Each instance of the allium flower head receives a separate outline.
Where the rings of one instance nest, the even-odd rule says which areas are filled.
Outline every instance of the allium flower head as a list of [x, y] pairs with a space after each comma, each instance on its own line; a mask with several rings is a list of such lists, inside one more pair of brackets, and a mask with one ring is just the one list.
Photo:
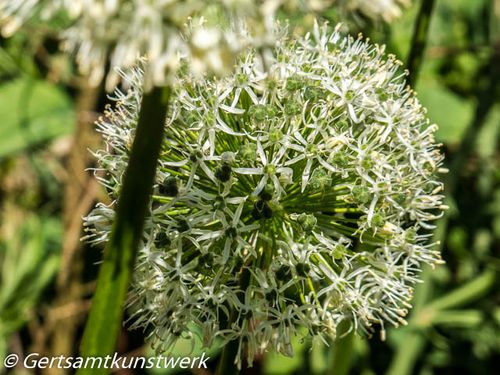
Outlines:
[[356, 12], [375, 21], [380, 21], [382, 20], [389, 23], [400, 17], [402, 14], [402, 10], [411, 5], [411, 0], [334, 0], [334, 5], [338, 6], [343, 14], [348, 13]]
[[[195, 72], [206, 73], [224, 74], [232, 69], [235, 55], [249, 45], [264, 45], [273, 40], [272, 25], [275, 12], [285, 0], [69, 0], [0, 0], [0, 30], [5, 37], [13, 34], [23, 23], [32, 18], [37, 17], [48, 19], [63, 12], [71, 21], [67, 29], [63, 31], [61, 37], [67, 50], [75, 52], [80, 69], [89, 76], [92, 83], [97, 84], [104, 78], [108, 58], [110, 66], [123, 68], [132, 67], [140, 56], [147, 56], [150, 65], [146, 79], [148, 84], [163, 84], [173, 76], [179, 65], [180, 57], [193, 59]], [[108, 74], [107, 85], [108, 89], [113, 88], [118, 82], [116, 75], [113, 71]], [[228, 27], [223, 30], [217, 26], [221, 23], [226, 23]]]
[[[431, 222], [442, 213], [441, 183], [435, 178], [442, 161], [433, 137], [436, 126], [429, 126], [425, 112], [399, 72], [400, 65], [393, 56], [384, 57], [384, 48], [316, 26], [313, 33], [295, 41], [282, 37], [274, 46], [275, 59], [265, 72], [254, 50], [243, 55], [232, 77], [200, 80], [188, 74], [179, 73], [179, 83], [169, 113], [155, 187], [130, 299], [133, 327], [150, 327], [160, 350], [168, 351], [181, 335], [189, 336], [188, 323], [200, 325], [204, 344], [210, 346], [217, 337], [238, 343], [240, 355], [251, 363], [255, 352], [269, 348], [292, 355], [290, 339], [303, 326], [314, 337], [335, 336], [338, 323], [348, 321], [352, 330], [370, 332], [373, 325], [402, 324], [409, 308], [412, 290], [422, 264], [435, 264], [441, 260], [423, 230], [432, 228]], [[117, 198], [135, 128], [141, 97], [142, 71], [138, 69], [124, 75], [132, 88], [128, 93], [117, 92], [117, 105], [98, 123], [111, 150], [96, 153], [105, 176], [102, 180], [113, 198]], [[114, 209], [100, 204], [86, 220], [95, 242], [107, 240]]]

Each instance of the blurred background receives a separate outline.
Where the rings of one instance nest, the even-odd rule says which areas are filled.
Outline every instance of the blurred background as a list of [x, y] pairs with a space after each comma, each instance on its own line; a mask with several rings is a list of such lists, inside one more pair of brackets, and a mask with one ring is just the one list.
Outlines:
[[[433, 237], [440, 241], [445, 264], [433, 270], [423, 270], [424, 281], [415, 291], [414, 308], [409, 317], [407, 326], [388, 330], [387, 339], [347, 336], [336, 346], [295, 341], [295, 357], [288, 358], [271, 353], [261, 356], [245, 374], [364, 374], [497, 374], [500, 367], [500, 292], [498, 278], [500, 266], [500, 2], [496, 0], [449, 0], [423, 1], [434, 6], [430, 15], [430, 27], [424, 38], [427, 42], [420, 61], [412, 55], [412, 36], [419, 17], [422, 0], [414, 0], [395, 21], [372, 20], [361, 13], [348, 17], [333, 6], [320, 15], [333, 23], [343, 21], [345, 30], [355, 35], [360, 32], [375, 42], [387, 45], [387, 50], [404, 62], [417, 63], [419, 75], [411, 75], [412, 83], [431, 120], [439, 125], [437, 141], [441, 143], [450, 173], [445, 177], [448, 213], [438, 224]], [[35, 352], [45, 355], [76, 355], [95, 284], [102, 249], [82, 243], [82, 219], [98, 200], [106, 202], [107, 197], [88, 168], [93, 168], [94, 160], [89, 151], [103, 146], [93, 124], [109, 102], [103, 87], [89, 87], [86, 77], [78, 75], [71, 55], [60, 52], [57, 31], [67, 21], [62, 17], [49, 23], [31, 22], [9, 39], [0, 40], [0, 359], [10, 352], [23, 356]], [[122, 355], [151, 355], [142, 331], [127, 331], [125, 324], [117, 349]], [[312, 25], [313, 18], [290, 8], [281, 15], [304, 32]], [[176, 348], [176, 355], [189, 355], [191, 346], [182, 342]], [[154, 374], [182, 373], [175, 370], [154, 370]], [[10, 373], [23, 374], [29, 370], [15, 368]], [[215, 359], [219, 351], [215, 348], [207, 352]], [[194, 374], [210, 374], [208, 370], [194, 370]], [[64, 373], [52, 368], [45, 373]], [[138, 370], [119, 370], [124, 374]], [[195, 353], [203, 350], [196, 345]]]

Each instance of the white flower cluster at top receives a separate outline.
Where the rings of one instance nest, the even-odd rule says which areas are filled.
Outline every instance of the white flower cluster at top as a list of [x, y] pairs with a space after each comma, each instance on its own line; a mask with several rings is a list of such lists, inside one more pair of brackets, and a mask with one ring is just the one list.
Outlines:
[[[272, 24], [275, 12], [286, 0], [76, 0], [0, 0], [0, 30], [6, 37], [12, 34], [25, 22], [34, 16], [47, 19], [62, 12], [70, 19], [70, 24], [61, 36], [67, 50], [75, 52], [81, 70], [90, 76], [91, 82], [98, 84], [105, 75], [108, 61], [110, 66], [124, 68], [133, 66], [141, 56], [146, 56], [150, 64], [147, 80], [155, 84], [162, 84], [174, 74], [179, 64], [179, 57], [192, 57], [192, 70], [202, 73], [207, 71], [219, 74], [232, 70], [236, 54], [250, 45], [266, 45], [273, 41]], [[112, 70], [108, 76], [107, 87], [112, 88], [116, 85], [118, 76]], [[224, 33], [218, 25], [225, 24]], [[306, 0], [302, 5], [306, 7], [310, 0]]]
[[[180, 336], [189, 336], [188, 323], [201, 326], [203, 343], [209, 347], [217, 337], [239, 346], [239, 364], [244, 357], [251, 363], [256, 352], [270, 348], [291, 356], [291, 338], [302, 326], [314, 337], [335, 336], [339, 322], [350, 322], [351, 330], [371, 332], [374, 325], [403, 324], [421, 266], [440, 262], [440, 257], [428, 241], [431, 222], [442, 214], [442, 184], [436, 179], [443, 159], [432, 136], [437, 126], [430, 125], [423, 109], [406, 83], [398, 61], [392, 56], [384, 57], [384, 48], [316, 25], [313, 33], [295, 41], [282, 37], [274, 44], [274, 61], [264, 70], [254, 50], [247, 51], [231, 76], [219, 79], [199, 79], [180, 69], [176, 91], [169, 112], [150, 213], [146, 225], [130, 298], [134, 327], [150, 327], [160, 350], [168, 351]], [[116, 108], [110, 109], [98, 123], [110, 150], [97, 152], [104, 183], [113, 199], [118, 196], [137, 121], [142, 92], [142, 72], [140, 68], [124, 74], [132, 89], [126, 93], [116, 92]], [[115, 209], [100, 204], [85, 220], [94, 242], [107, 241]]]
[[388, 23], [392, 22], [397, 19], [402, 15], [404, 9], [411, 6], [413, 0], [289, 0], [285, 2], [286, 9], [291, 13], [296, 13], [300, 8], [307, 9], [320, 13], [324, 11], [334, 10], [338, 17], [338, 21], [348, 23], [353, 20], [361, 23], [364, 21], [360, 18], [368, 19], [373, 22], [384, 21]]
[[374, 21], [378, 21], [382, 20], [389, 23], [400, 17], [402, 14], [402, 9], [411, 5], [411, 0], [334, 0], [334, 4], [340, 7], [341, 13], [347, 14], [355, 12], [359, 13], [366, 17], [370, 18]]

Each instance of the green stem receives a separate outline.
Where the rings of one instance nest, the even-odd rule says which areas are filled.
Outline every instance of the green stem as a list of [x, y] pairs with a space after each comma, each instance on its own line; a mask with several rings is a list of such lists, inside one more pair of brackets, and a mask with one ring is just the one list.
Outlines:
[[407, 68], [409, 71], [409, 75], [407, 81], [410, 86], [414, 87], [423, 61], [423, 57], [428, 37], [430, 22], [435, 0], [422, 0], [421, 6], [417, 18], [412, 38], [411, 47], [407, 62]]
[[444, 311], [436, 311], [434, 315], [432, 320], [432, 324], [435, 325], [450, 326], [455, 328], [460, 327], [467, 328], [471, 328], [476, 326], [480, 324], [484, 319], [484, 315], [481, 311], [475, 310], [446, 310]]
[[[162, 141], [170, 92], [170, 88], [159, 88], [155, 87], [149, 92], [144, 93], [135, 137], [128, 166], [125, 173], [122, 190], [117, 203], [116, 214], [109, 240], [104, 250], [103, 261], [99, 272], [96, 291], [93, 300], [92, 308], [85, 329], [81, 349], [81, 355], [85, 357], [96, 356], [103, 357], [114, 352], [118, 335], [122, 324], [124, 305], [131, 275], [141, 237], [149, 203]], [[80, 369], [79, 374], [101, 374], [109, 373], [107, 369]]]
[[491, 111], [497, 102], [497, 91], [500, 80], [500, 39], [492, 43], [491, 54], [488, 68], [490, 73], [489, 82], [483, 92], [478, 95], [478, 103], [473, 122], [467, 128], [465, 133], [462, 137], [459, 152], [455, 155], [452, 163], [450, 166], [450, 171], [446, 185], [449, 196], [454, 196], [461, 172], [463, 171], [465, 162], [476, 144], [480, 131]]
[[[332, 352], [332, 359], [329, 373], [332, 375], [347, 375], [351, 367], [352, 354], [354, 334], [352, 331], [345, 336], [341, 338], [336, 339], [333, 343]], [[342, 322], [338, 328], [338, 334], [339, 336], [343, 334], [347, 331], [348, 326], [348, 322]]]
[[441, 310], [460, 307], [470, 302], [478, 299], [488, 292], [489, 290], [494, 284], [496, 280], [496, 273], [492, 270], [486, 270], [484, 273], [473, 280], [443, 296], [434, 300], [429, 304], [427, 305], [426, 309]]
[[[226, 344], [223, 349], [218, 364], [217, 363], [216, 375], [236, 375], [240, 373], [235, 363], [235, 359], [239, 355], [239, 344], [237, 339]], [[239, 283], [243, 291], [246, 291], [251, 281], [251, 274], [248, 268], [244, 268], [239, 278]], [[223, 324], [221, 324], [222, 328], [227, 328], [235, 321], [236, 317], [236, 312], [233, 310], [227, 322], [223, 322]]]
[[430, 327], [431, 325], [439, 323], [446, 314], [448, 309], [452, 309], [460, 307], [470, 302], [481, 298], [494, 284], [496, 280], [496, 273], [492, 270], [487, 270], [480, 276], [468, 283], [452, 291], [444, 296], [440, 297], [429, 303], [415, 313], [413, 315], [411, 322], [413, 326], [423, 329]]
[[235, 359], [238, 354], [238, 343], [234, 341], [225, 345], [222, 351], [222, 353], [218, 363], [216, 371], [216, 375], [235, 375], [239, 373], [239, 371], [235, 363]]
[[425, 346], [426, 340], [422, 333], [417, 331], [410, 334], [405, 335], [404, 345], [400, 345], [398, 350], [391, 363], [386, 375], [407, 375], [412, 374], [415, 361], [423, 350]]

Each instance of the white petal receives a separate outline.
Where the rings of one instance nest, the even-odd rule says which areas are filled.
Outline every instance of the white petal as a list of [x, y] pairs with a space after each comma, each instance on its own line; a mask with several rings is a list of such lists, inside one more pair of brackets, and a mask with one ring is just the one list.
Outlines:
[[185, 159], [185, 160], [174, 162], [163, 162], [164, 165], [174, 167], [178, 167], [186, 165], [188, 163], [188, 159]]
[[263, 169], [261, 168], [235, 168], [232, 170], [236, 173], [247, 175], [262, 175], [263, 173]]
[[224, 104], [220, 104], [219, 107], [229, 113], [236, 114], [244, 114], [245, 112], [245, 110], [244, 109], [228, 106]]

